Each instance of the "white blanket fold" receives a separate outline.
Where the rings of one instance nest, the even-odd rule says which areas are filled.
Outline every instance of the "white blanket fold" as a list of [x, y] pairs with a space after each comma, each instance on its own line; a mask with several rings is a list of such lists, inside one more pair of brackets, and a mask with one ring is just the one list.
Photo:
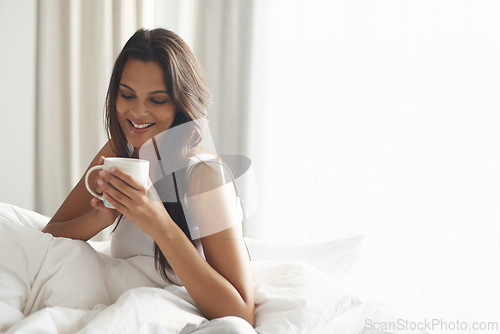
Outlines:
[[87, 310], [99, 304], [110, 305], [110, 299], [105, 284], [105, 273], [99, 255], [86, 242], [55, 237], [30, 228], [6, 224], [0, 224], [0, 253], [2, 257], [0, 264], [0, 297], [2, 301], [19, 310], [26, 316], [46, 307], [57, 306]]
[[[125, 260], [112, 258], [95, 250], [89, 243], [63, 238], [56, 238], [39, 231], [48, 218], [26, 210], [0, 203], [0, 332], [13, 333], [23, 332], [50, 333], [175, 333], [188, 332], [207, 322], [184, 287], [165, 283], [155, 269], [152, 257], [138, 256]], [[302, 261], [266, 260], [253, 261], [252, 267], [256, 292], [256, 332], [260, 334], [271, 333], [343, 333], [346, 326], [340, 326], [340, 319], [350, 319], [348, 328], [355, 328], [352, 332], [358, 332], [362, 327], [362, 319], [353, 312], [364, 305], [362, 300], [341, 287], [333, 277]], [[342, 251], [330, 255], [351, 260], [354, 246], [347, 252], [343, 246]]]

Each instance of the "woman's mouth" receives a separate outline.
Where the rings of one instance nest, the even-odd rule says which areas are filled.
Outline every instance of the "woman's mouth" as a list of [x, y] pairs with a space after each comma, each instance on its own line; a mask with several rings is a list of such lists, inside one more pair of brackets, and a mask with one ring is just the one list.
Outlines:
[[130, 120], [130, 119], [126, 119], [129, 123], [131, 130], [136, 133], [143, 133], [148, 131], [155, 123], [136, 123]]

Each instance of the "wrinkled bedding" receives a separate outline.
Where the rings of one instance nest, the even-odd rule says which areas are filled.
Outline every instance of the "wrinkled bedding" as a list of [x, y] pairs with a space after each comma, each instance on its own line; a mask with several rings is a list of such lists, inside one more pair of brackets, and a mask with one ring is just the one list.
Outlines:
[[[47, 221], [48, 217], [10, 205], [0, 203], [0, 332], [13, 333], [21, 332], [54, 333], [187, 333], [208, 321], [200, 313], [185, 288], [164, 282], [154, 269], [152, 257], [138, 256], [125, 260], [111, 258], [106, 254], [107, 242], [86, 242], [62, 238], [55, 238], [40, 231]], [[365, 300], [343, 288], [339, 279], [352, 265], [362, 242], [362, 237], [335, 240], [315, 247], [310, 246], [294, 247], [296, 254], [283, 245], [247, 240], [250, 252], [253, 256], [252, 267], [255, 285], [256, 317], [255, 332], [262, 333], [362, 333], [365, 320], [376, 311], [379, 305], [376, 301]]]

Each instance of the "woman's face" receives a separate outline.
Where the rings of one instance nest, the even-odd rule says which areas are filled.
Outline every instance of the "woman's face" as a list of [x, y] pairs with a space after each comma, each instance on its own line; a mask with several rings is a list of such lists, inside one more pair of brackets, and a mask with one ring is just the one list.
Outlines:
[[145, 62], [134, 59], [127, 59], [122, 73], [116, 101], [117, 116], [122, 130], [126, 137], [128, 142], [136, 148], [140, 148], [147, 140], [168, 129], [174, 121], [176, 110], [167, 92], [162, 67], [156, 62]]

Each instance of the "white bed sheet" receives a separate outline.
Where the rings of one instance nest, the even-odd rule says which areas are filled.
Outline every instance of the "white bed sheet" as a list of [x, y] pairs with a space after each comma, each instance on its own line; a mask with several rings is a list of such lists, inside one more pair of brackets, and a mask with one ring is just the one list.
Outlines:
[[[40, 231], [49, 219], [45, 216], [0, 202], [0, 330], [9, 333], [25, 332], [50, 333], [182, 333], [208, 322], [200, 313], [184, 287], [165, 284], [153, 268], [152, 258], [140, 256], [126, 260], [112, 259], [107, 254], [108, 242], [89, 243], [63, 238], [55, 238]], [[365, 329], [365, 320], [373, 316], [381, 317], [380, 304], [376, 299], [362, 298], [343, 286], [342, 279], [353, 265], [359, 253], [363, 237], [354, 237], [334, 240], [328, 243], [295, 247], [247, 239], [252, 257], [252, 269], [255, 283], [256, 315], [255, 331], [260, 334], [269, 333], [376, 333]]]

